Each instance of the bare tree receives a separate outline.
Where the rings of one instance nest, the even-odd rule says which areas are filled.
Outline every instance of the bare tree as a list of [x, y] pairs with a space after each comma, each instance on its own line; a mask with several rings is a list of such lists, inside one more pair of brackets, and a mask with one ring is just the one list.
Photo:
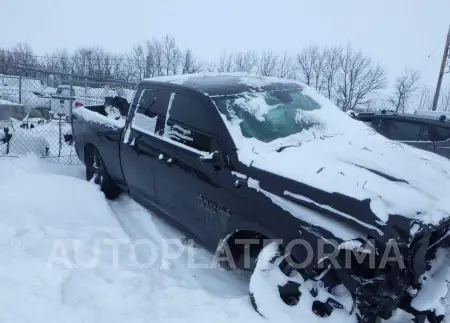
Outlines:
[[128, 82], [139, 81], [139, 75], [137, 74], [135, 66], [136, 66], [135, 62], [134, 62], [132, 54], [127, 54], [122, 57], [123, 61], [123, 62], [118, 64], [120, 65], [116, 67], [116, 73], [120, 73], [118, 74], [123, 76], [124, 81]]
[[151, 41], [147, 41], [146, 45], [147, 49], [146, 66], [146, 73], [147, 77], [152, 77], [159, 76], [163, 75], [164, 66], [164, 51], [163, 46], [159, 40], [154, 37]]
[[422, 110], [420, 111], [427, 110], [431, 110], [432, 108], [431, 90], [430, 89], [429, 87], [423, 86], [420, 90], [418, 94], [417, 106], [418, 110]]
[[126, 60], [126, 56], [121, 54], [114, 54], [111, 58], [111, 62], [112, 78], [117, 79], [115, 80], [129, 81], [130, 79], [127, 74]]
[[277, 65], [278, 59], [277, 55], [276, 55], [271, 51], [273, 50], [264, 50], [260, 55], [260, 57], [258, 61], [258, 73], [262, 76], [273, 76], [275, 73]]
[[308, 85], [313, 86], [316, 90], [321, 91], [324, 84], [324, 79], [325, 59], [325, 55], [321, 52], [317, 46], [309, 46], [297, 55], [297, 63], [299, 70], [301, 79]]
[[146, 66], [146, 57], [144, 49], [142, 45], [138, 45], [133, 47], [130, 58], [133, 60], [134, 64], [134, 69], [137, 71], [133, 74], [135, 74], [136, 78], [141, 79], [147, 76], [146, 73], [147, 73]]
[[440, 98], [439, 109], [439, 110], [446, 111], [450, 111], [450, 87], [443, 91]]
[[337, 79], [336, 94], [336, 103], [343, 111], [352, 110], [357, 106], [366, 103], [370, 96], [379, 90], [385, 87], [386, 83], [386, 72], [381, 66], [374, 64], [370, 58], [363, 55], [361, 51], [354, 51], [349, 44], [339, 59], [339, 70]]
[[176, 74], [176, 72], [178, 68], [180, 56], [179, 48], [176, 44], [175, 38], [168, 35], [166, 35], [163, 42], [164, 63], [165, 65], [165, 75]]
[[67, 50], [68, 49], [60, 49], [55, 51], [52, 55], [54, 57], [58, 60], [59, 70], [60, 72], [65, 73], [70, 73], [72, 68], [72, 64], [70, 56]]
[[245, 52], [240, 52], [235, 55], [234, 56], [234, 69], [236, 72], [240, 72], [251, 73], [256, 69], [258, 60], [258, 57], [255, 51], [247, 51]]
[[338, 47], [332, 48], [326, 48], [323, 53], [324, 59], [324, 87], [323, 91], [325, 96], [329, 99], [332, 99], [335, 95], [336, 80], [339, 69], [339, 61], [342, 54], [342, 48]]
[[182, 74], [188, 74], [197, 73], [201, 71], [202, 69], [202, 65], [194, 57], [191, 49], [187, 49], [184, 53], [182, 57]]
[[6, 49], [0, 48], [0, 74], [7, 74], [8, 70], [8, 64], [7, 66], [8, 58], [8, 53]]
[[416, 91], [418, 90], [417, 83], [419, 79], [419, 73], [416, 71], [406, 69], [397, 79], [394, 86], [394, 92], [389, 100], [389, 101], [394, 108], [396, 112], [405, 112], [407, 109], [409, 101]]
[[223, 51], [220, 56], [219, 61], [217, 65], [217, 71], [221, 73], [224, 72], [232, 72], [233, 70], [233, 56], [232, 54], [228, 54], [224, 51]]
[[183, 56], [179, 48], [177, 47], [174, 51], [170, 66], [170, 74], [175, 75], [179, 74], [180, 70], [180, 64], [182, 60], [182, 56]]
[[16, 66], [19, 66], [24, 69], [24, 76], [31, 76], [32, 72], [28, 69], [31, 69], [37, 67], [37, 59], [33, 52], [33, 51], [30, 45], [23, 43], [19, 43], [11, 49], [12, 55]]
[[205, 71], [210, 73], [215, 72], [218, 70], [217, 65], [217, 63], [212, 61], [208, 61], [203, 64], [204, 65], [204, 69]]
[[292, 57], [286, 52], [284, 52], [283, 55], [279, 61], [277, 71], [277, 76], [281, 78], [291, 79], [295, 78], [295, 67], [293, 63]]

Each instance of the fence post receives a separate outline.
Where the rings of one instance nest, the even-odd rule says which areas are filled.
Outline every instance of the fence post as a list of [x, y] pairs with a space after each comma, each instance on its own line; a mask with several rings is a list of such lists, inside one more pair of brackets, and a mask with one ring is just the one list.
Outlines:
[[19, 104], [22, 104], [22, 72], [24, 71], [20, 70], [19, 75]]
[[70, 123], [72, 123], [72, 115], [73, 103], [74, 99], [72, 95], [73, 91], [73, 78], [74, 77], [70, 76], [70, 97], [69, 95], [70, 99], [69, 116]]
[[84, 104], [85, 106], [88, 105], [87, 98], [87, 82], [88, 84], [87, 79], [86, 77], [84, 81], [85, 85], [84, 98]]
[[59, 119], [58, 125], [59, 143], [58, 160], [58, 162], [61, 156], [62, 143], [61, 134], [62, 130], [61, 129], [61, 121], [62, 117], [60, 114]]

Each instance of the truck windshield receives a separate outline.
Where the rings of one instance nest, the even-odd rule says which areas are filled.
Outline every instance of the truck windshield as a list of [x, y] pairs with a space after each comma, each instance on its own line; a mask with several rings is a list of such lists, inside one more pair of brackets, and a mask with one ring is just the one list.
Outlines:
[[262, 92], [245, 93], [238, 95], [218, 97], [212, 98], [219, 110], [226, 118], [231, 123], [238, 124], [242, 135], [247, 138], [254, 138], [262, 142], [268, 143], [277, 139], [284, 138], [315, 126], [319, 126], [320, 121], [308, 112], [322, 108], [319, 104], [310, 97], [302, 93], [301, 89], [292, 89], [288, 90], [281, 90]]

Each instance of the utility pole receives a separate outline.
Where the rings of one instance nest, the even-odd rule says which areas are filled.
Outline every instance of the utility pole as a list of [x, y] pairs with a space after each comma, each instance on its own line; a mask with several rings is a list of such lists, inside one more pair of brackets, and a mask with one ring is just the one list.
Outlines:
[[440, 70], [437, 84], [432, 107], [432, 111], [436, 111], [438, 103], [440, 92], [443, 76], [445, 72], [445, 70], [447, 59], [449, 55], [450, 41], [450, 25], [449, 27], [445, 47]]

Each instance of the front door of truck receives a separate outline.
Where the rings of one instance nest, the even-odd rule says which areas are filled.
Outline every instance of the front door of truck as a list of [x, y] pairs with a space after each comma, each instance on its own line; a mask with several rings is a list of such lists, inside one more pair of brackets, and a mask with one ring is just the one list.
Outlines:
[[155, 182], [156, 198], [158, 202], [184, 232], [200, 240], [206, 246], [212, 246], [218, 242], [218, 238], [226, 232], [230, 218], [229, 209], [231, 197], [223, 188], [223, 180], [226, 170], [213, 160], [208, 159], [216, 150], [220, 155], [220, 149], [216, 134], [218, 130], [214, 128], [214, 122], [209, 117], [214, 111], [209, 110], [204, 107], [201, 99], [189, 93], [179, 92], [172, 94], [163, 132], [158, 149], [159, 154], [155, 164]]

